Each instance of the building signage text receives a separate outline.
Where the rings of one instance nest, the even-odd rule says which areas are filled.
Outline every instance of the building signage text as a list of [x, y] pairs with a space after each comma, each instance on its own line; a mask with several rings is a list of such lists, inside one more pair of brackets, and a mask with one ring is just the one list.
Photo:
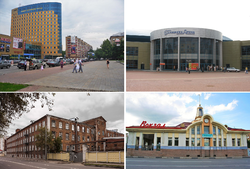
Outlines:
[[202, 137], [205, 138], [212, 138], [213, 136], [213, 134], [202, 134]]
[[11, 43], [11, 39], [3, 38], [1, 38], [1, 42], [6, 43]]
[[185, 30], [183, 31], [177, 31], [165, 30], [164, 32], [165, 36], [169, 34], [173, 34], [182, 35], [186, 34], [187, 35], [195, 35], [195, 31], [189, 31]]
[[158, 124], [156, 123], [147, 123], [147, 121], [143, 121], [140, 126], [140, 127], [151, 128], [165, 128], [165, 124], [163, 125], [162, 126], [159, 122]]
[[43, 9], [41, 7], [40, 8], [36, 8], [24, 10], [20, 11], [23, 12], [29, 11]]

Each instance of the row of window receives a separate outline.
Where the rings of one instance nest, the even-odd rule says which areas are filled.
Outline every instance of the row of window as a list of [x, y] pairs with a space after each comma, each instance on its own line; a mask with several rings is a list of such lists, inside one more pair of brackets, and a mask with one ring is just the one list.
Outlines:
[[[39, 25], [39, 21], [40, 22], [43, 21], [54, 21], [52, 20], [56, 21], [59, 19], [55, 18], [51, 18], [49, 19], [39, 19], [35, 20], [21, 21], [23, 22], [19, 21], [21, 22], [12, 21], [12, 22], [13, 25], [17, 25], [17, 27], [20, 26], [18, 27], [22, 26], [19, 24], [27, 23], [32, 23], [32, 26], [34, 22], [38, 22], [37, 25], [38, 23]], [[40, 23], [41, 24], [46, 24], [46, 22], [42, 23]], [[56, 23], [55, 21], [54, 23]], [[25, 26], [25, 24], [23, 25]], [[48, 23], [49, 25], [49, 22]], [[52, 25], [52, 22], [51, 23]], [[29, 24], [26, 24], [27, 25]]]
[[[204, 126], [204, 134], [210, 134], [209, 131], [209, 126]], [[201, 134], [201, 126], [197, 126], [197, 134]], [[216, 128], [217, 127], [213, 126], [213, 135], [216, 135]], [[191, 130], [191, 134], [195, 134], [195, 128], [194, 126]], [[218, 135], [221, 135], [221, 130], [222, 129], [218, 128]]]

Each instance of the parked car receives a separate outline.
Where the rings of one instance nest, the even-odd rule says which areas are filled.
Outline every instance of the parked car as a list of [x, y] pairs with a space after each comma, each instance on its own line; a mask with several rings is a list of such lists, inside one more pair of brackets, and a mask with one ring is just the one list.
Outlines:
[[[35, 59], [26, 59], [26, 62], [29, 62], [29, 69], [40, 69], [42, 64], [43, 63], [39, 60]], [[17, 66], [19, 69], [24, 68], [25, 62], [25, 60], [21, 60], [23, 61], [19, 62]]]
[[233, 67], [227, 68], [227, 71], [230, 72], [240, 72], [240, 69], [237, 69]]
[[50, 67], [60, 66], [58, 65], [60, 65], [60, 61], [50, 60], [51, 61], [47, 61], [47, 65]]
[[11, 64], [7, 61], [0, 61], [0, 67], [2, 70], [5, 66], [7, 69], [10, 68]]
[[25, 64], [25, 60], [23, 60], [19, 62], [17, 66], [19, 69], [23, 69]]

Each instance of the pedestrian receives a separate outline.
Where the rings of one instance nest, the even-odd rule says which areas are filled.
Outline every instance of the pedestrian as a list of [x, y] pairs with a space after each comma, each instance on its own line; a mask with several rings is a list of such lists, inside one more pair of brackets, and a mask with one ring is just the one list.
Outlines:
[[26, 62], [27, 68], [26, 66], [26, 70], [30, 70], [29, 69], [30, 62], [28, 62], [30, 61]]
[[248, 67], [246, 67], [245, 70], [245, 74], [248, 74]]
[[79, 66], [79, 71], [78, 72], [82, 71], [80, 72], [83, 73], [82, 67], [82, 63], [80, 59], [79, 60], [78, 62]]
[[186, 66], [186, 73], [188, 69]]
[[107, 67], [109, 70], [109, 60], [107, 58]]
[[63, 68], [63, 60], [62, 58], [60, 62], [61, 68], [62, 70]]
[[25, 59], [24, 66], [24, 71], [26, 71], [27, 65], [27, 61]]
[[74, 60], [74, 65], [73, 72], [72, 72], [73, 74], [75, 70], [76, 72], [77, 73], [76, 67], [77, 65], [76, 66], [77, 63], [75, 58]]
[[41, 65], [41, 69], [43, 72], [43, 65]]

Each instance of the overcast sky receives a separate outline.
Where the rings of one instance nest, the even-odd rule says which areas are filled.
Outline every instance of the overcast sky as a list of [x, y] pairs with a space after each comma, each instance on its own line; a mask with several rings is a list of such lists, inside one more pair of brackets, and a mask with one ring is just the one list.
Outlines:
[[126, 126], [139, 126], [143, 121], [147, 121], [149, 123], [157, 123], [166, 124], [166, 126], [175, 126], [183, 122], [190, 122], [194, 120], [196, 115], [198, 104], [199, 106], [199, 98], [198, 94], [201, 94], [200, 100], [205, 114], [209, 114], [212, 115], [213, 119], [218, 122], [225, 125], [226, 124], [230, 127], [241, 128], [250, 130], [250, 122], [249, 124], [250, 115], [249, 111], [250, 107], [249, 103], [250, 93], [126, 93], [126, 114], [125, 116]]
[[79, 118], [79, 122], [87, 120], [101, 116], [107, 121], [106, 124], [107, 129], [118, 129], [118, 132], [124, 133], [124, 93], [90, 93], [90, 96], [87, 96], [87, 93], [56, 93], [55, 97], [49, 96], [54, 99], [53, 111], [49, 111], [47, 107], [41, 108], [39, 100], [36, 104], [36, 107], [29, 112], [22, 115], [20, 119], [14, 120], [12, 126], [11, 124], [8, 130], [8, 135], [13, 134], [17, 128], [21, 129], [29, 125], [31, 120], [37, 120], [47, 114], [48, 114], [67, 119], [77, 117]]
[[48, 0], [44, 1], [40, 0], [0, 0], [0, 34], [10, 35], [11, 15], [11, 10], [18, 7], [20, 3], [23, 7], [24, 6], [37, 3], [48, 2], [58, 2], [62, 3], [62, 41], [63, 49], [65, 49], [65, 37], [69, 35], [76, 36], [86, 42], [92, 46], [94, 50], [101, 45], [103, 41], [110, 38], [110, 36], [119, 32], [124, 32], [124, 0]]
[[203, 0], [176, 0], [178, 1], [170, 0], [125, 0], [125, 17], [126, 31], [127, 35], [145, 35], [149, 36], [151, 32], [155, 30], [167, 28], [184, 27], [207, 28], [216, 30], [221, 32], [225, 36], [230, 38], [233, 40], [250, 40], [250, 32], [249, 34], [250, 26], [250, 14], [249, 10], [250, 2], [249, 0], [237, 0], [239, 1], [231, 0], [211, 0], [207, 1]]

